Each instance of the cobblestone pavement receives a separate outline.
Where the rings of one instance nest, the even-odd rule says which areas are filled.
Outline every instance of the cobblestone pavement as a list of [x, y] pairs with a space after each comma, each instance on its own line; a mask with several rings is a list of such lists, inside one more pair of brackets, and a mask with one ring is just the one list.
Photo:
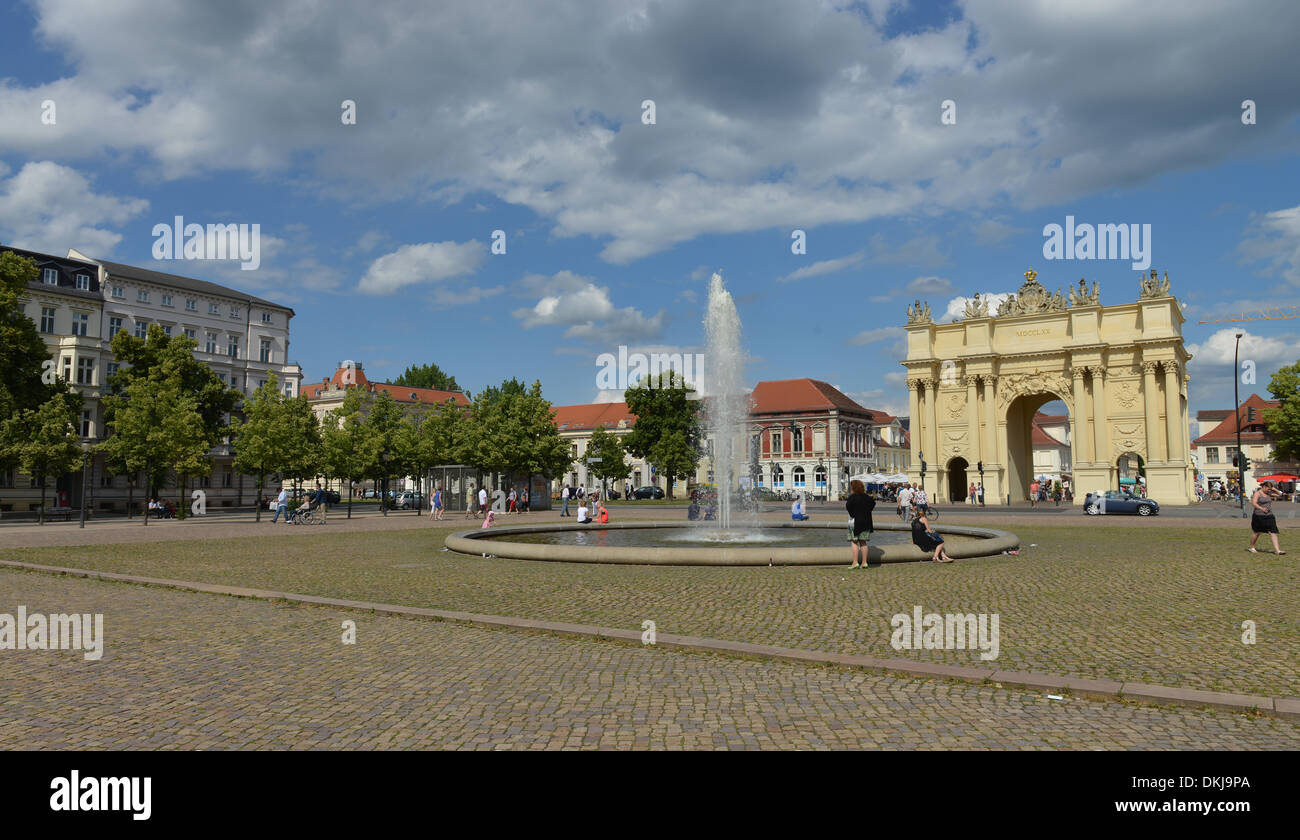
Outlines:
[[[841, 568], [669, 568], [529, 562], [464, 556], [440, 551], [446, 531], [409, 518], [380, 530], [352, 532], [264, 525], [268, 537], [0, 551], [3, 557], [32, 562], [398, 604], [629, 628], [653, 619], [661, 632], [842, 653], [925, 659], [953, 664], [980, 664], [973, 651], [895, 651], [890, 645], [890, 617], [921, 605], [926, 612], [996, 613], [1001, 617], [998, 668], [1280, 697], [1300, 697], [1300, 581], [1296, 574], [1297, 555], [1246, 554], [1241, 533], [1220, 528], [1153, 528], [1133, 518], [1101, 526], [1088, 519], [1066, 526], [1033, 524], [1016, 527], [1024, 553], [945, 565], [905, 564], [849, 573]], [[1242, 644], [1242, 621], [1256, 622], [1257, 644]], [[180, 528], [173, 535], [207, 533]]]
[[[0, 749], [311, 749], [804, 748], [1203, 749], [1300, 749], [1300, 725], [1280, 719], [1069, 698], [1058, 702], [1038, 693], [950, 682], [886, 677], [845, 670], [696, 654], [319, 608], [285, 608], [261, 601], [0, 570], [0, 611], [103, 612], [106, 643], [102, 660], [87, 663], [77, 651], [0, 651]], [[357, 621], [357, 645], [341, 644], [343, 620]]]

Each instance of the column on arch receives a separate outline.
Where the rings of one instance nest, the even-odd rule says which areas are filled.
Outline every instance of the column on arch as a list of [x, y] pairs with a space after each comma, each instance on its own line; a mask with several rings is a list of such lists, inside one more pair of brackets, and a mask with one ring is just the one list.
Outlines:
[[984, 441], [983, 452], [992, 457], [991, 463], [1001, 464], [1001, 460], [997, 453], [997, 445], [994, 394], [995, 377], [986, 374], [981, 377], [984, 391], [983, 407], [984, 415]]
[[1153, 361], [1143, 361], [1142, 365], [1143, 375], [1143, 399], [1145, 414], [1146, 458], [1149, 463], [1164, 459], [1159, 457], [1164, 454], [1158, 444], [1160, 433], [1158, 426], [1159, 399], [1156, 387], [1156, 378], [1155, 374], [1157, 363]]
[[1093, 430], [1094, 442], [1094, 462], [1100, 464], [1109, 464], [1109, 446], [1106, 422], [1106, 405], [1104, 379], [1105, 375], [1105, 366], [1098, 365], [1090, 368], [1092, 383]]
[[911, 459], [913, 463], [919, 465], [918, 453], [924, 446], [924, 430], [925, 426], [920, 407], [920, 396], [917, 391], [922, 385], [922, 380], [914, 378], [907, 380], [909, 395], [910, 427], [909, 431]]
[[978, 402], [977, 387], [978, 377], [974, 375], [966, 375], [965, 381], [967, 392], [968, 449], [968, 467], [973, 470], [977, 463], [982, 461], [982, 450], [980, 438], [980, 426], [978, 412], [979, 407]]
[[1072, 372], [1073, 396], [1073, 412], [1071, 416], [1071, 430], [1072, 456], [1076, 471], [1082, 463], [1090, 463], [1094, 460], [1091, 456], [1091, 444], [1086, 433], [1087, 423], [1085, 407], [1084, 367], [1073, 367]]
[[1179, 372], [1177, 362], [1164, 360], [1161, 364], [1165, 377], [1165, 393], [1167, 460], [1181, 462], [1187, 459], [1187, 447], [1183, 439], [1184, 432], [1180, 428], [1181, 408]]
[[934, 378], [927, 378], [925, 382], [926, 388], [926, 408], [927, 440], [926, 445], [930, 452], [928, 463], [937, 463], [938, 453], [938, 396], [939, 380]]

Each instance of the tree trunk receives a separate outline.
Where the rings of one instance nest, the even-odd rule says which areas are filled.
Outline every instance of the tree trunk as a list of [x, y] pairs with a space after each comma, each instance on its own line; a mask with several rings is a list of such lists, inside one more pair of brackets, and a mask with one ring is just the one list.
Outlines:
[[44, 475], [42, 473], [41, 480], [41, 501], [38, 513], [38, 524], [43, 525], [44, 523], [44, 516], [46, 501], [46, 483]]
[[129, 522], [133, 517], [133, 494], [135, 483], [137, 476], [131, 476], [128, 481], [128, 493], [127, 516]]
[[184, 519], [185, 507], [184, 508], [185, 498], [185, 484], [187, 476], [182, 475], [178, 475], [178, 501], [176, 519]]
[[255, 522], [260, 523], [263, 506], [264, 473], [259, 471], [258, 478], [256, 500], [255, 506], [256, 510], [255, 517]]
[[150, 463], [146, 461], [145, 471], [146, 485], [146, 495], [147, 499], [143, 524], [146, 528], [148, 524], [150, 510], [148, 501], [152, 499], [152, 472]]
[[349, 476], [348, 481], [348, 497], [347, 518], [350, 519], [352, 515], [353, 485], [352, 479]]

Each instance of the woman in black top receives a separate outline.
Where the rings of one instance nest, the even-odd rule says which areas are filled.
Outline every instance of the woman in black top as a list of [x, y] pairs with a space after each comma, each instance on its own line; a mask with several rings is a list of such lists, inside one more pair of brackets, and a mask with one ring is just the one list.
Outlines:
[[846, 509], [852, 519], [849, 529], [848, 538], [853, 548], [853, 561], [849, 569], [865, 568], [869, 565], [877, 567], [881, 564], [868, 562], [869, 547], [868, 543], [870, 534], [873, 529], [872, 512], [875, 505], [875, 499], [866, 494], [864, 482], [854, 479], [850, 484], [851, 493], [846, 504]]
[[1271, 505], [1273, 500], [1284, 495], [1270, 482], [1266, 481], [1260, 485], [1250, 499], [1250, 503], [1252, 507], [1252, 536], [1247, 552], [1258, 553], [1255, 547], [1261, 534], [1267, 533], [1271, 538], [1275, 554], [1281, 555], [1287, 553], [1280, 550], [1278, 532], [1275, 516], [1271, 510]]
[[932, 561], [940, 563], [948, 563], [953, 561], [946, 553], [943, 538], [933, 529], [925, 513], [918, 510], [916, 517], [911, 524], [913, 543], [922, 550], [932, 554]]

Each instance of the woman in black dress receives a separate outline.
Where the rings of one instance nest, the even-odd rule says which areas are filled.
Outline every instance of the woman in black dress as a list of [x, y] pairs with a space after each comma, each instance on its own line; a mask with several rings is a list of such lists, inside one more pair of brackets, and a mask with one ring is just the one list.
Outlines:
[[851, 493], [846, 503], [846, 509], [851, 518], [848, 537], [853, 550], [853, 563], [847, 568], [852, 569], [880, 566], [880, 563], [869, 563], [869, 537], [873, 529], [872, 514], [876, 500], [866, 493], [864, 482], [854, 479], [850, 484]]
[[1257, 553], [1255, 546], [1257, 541], [1261, 534], [1268, 533], [1272, 540], [1275, 554], [1281, 555], [1287, 553], [1280, 550], [1277, 525], [1274, 515], [1271, 510], [1271, 504], [1274, 499], [1284, 495], [1275, 488], [1272, 482], [1265, 482], [1260, 485], [1252, 496], [1250, 502], [1253, 509], [1251, 522], [1252, 536], [1249, 546], [1247, 550], [1252, 553]]
[[946, 552], [943, 539], [937, 532], [933, 530], [926, 515], [923, 511], [918, 511], [912, 523], [912, 536], [914, 544], [922, 550], [932, 554], [931, 558], [934, 562], [943, 563], [953, 562]]

